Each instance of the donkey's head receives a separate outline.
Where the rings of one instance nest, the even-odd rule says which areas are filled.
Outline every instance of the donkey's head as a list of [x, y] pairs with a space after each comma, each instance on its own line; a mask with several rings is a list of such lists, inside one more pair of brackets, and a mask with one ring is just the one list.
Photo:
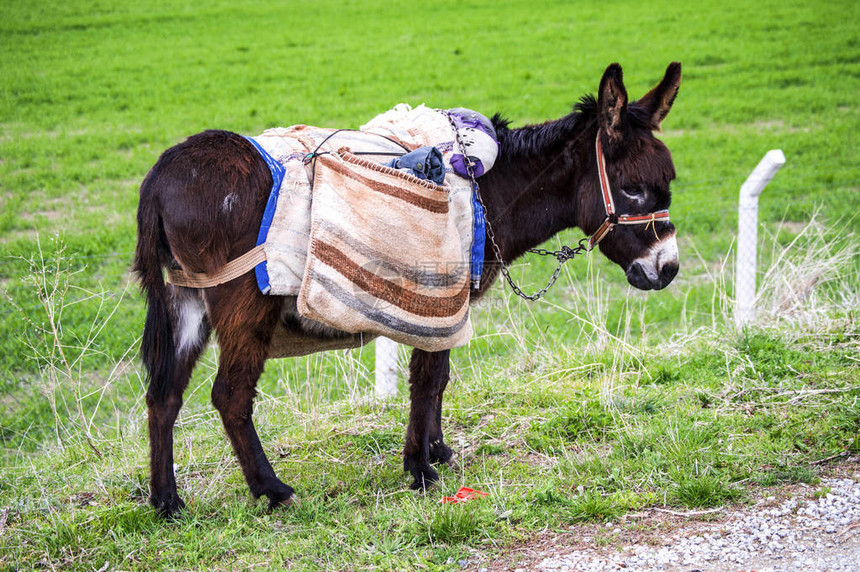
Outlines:
[[598, 245], [605, 256], [625, 269], [629, 283], [640, 290], [661, 289], [668, 285], [677, 274], [679, 266], [674, 224], [668, 221], [668, 210], [671, 199], [669, 185], [676, 175], [669, 149], [654, 135], [671, 108], [680, 84], [681, 68], [680, 63], [671, 63], [662, 81], [642, 98], [630, 103], [623, 83], [621, 67], [617, 64], [609, 65], [601, 80], [596, 106], [597, 133], [592, 158], [595, 173], [592, 188], [603, 192], [581, 193], [579, 209], [581, 228], [591, 235], [592, 246]]

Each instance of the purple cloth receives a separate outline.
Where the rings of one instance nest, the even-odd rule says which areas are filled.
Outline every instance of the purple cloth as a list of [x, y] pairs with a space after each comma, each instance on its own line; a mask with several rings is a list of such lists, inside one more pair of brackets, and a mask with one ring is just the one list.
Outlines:
[[492, 123], [484, 116], [472, 110], [461, 108], [456, 108], [448, 110], [451, 116], [466, 149], [466, 157], [461, 153], [459, 148], [454, 148], [454, 153], [450, 159], [451, 166], [455, 173], [461, 177], [468, 178], [467, 162], [470, 162], [475, 177], [480, 177], [493, 166], [498, 153], [498, 143]]
[[[453, 154], [450, 160], [451, 166], [455, 173], [465, 178], [468, 178], [468, 171], [466, 167], [466, 163], [467, 159], [461, 154]], [[470, 156], [469, 158], [472, 162], [472, 169], [475, 177], [481, 177], [485, 172], [483, 164], [480, 160], [475, 157]]]

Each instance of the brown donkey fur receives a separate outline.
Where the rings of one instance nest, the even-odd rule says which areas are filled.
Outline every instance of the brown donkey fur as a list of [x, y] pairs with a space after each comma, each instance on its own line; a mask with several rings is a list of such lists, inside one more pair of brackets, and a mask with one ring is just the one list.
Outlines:
[[[162, 272], [167, 266], [211, 274], [254, 246], [272, 181], [268, 168], [250, 143], [234, 133], [206, 130], [165, 151], [141, 185], [138, 215], [138, 244], [134, 263], [149, 305], [142, 342], [142, 358], [150, 376], [147, 399], [151, 457], [151, 502], [163, 516], [174, 516], [184, 505], [177, 492], [173, 468], [173, 428], [192, 369], [214, 330], [221, 350], [212, 398], [254, 497], [267, 496], [270, 506], [289, 505], [295, 491], [276, 476], [264, 452], [252, 420], [256, 384], [275, 338], [295, 344], [295, 355], [355, 344], [355, 337], [300, 317], [293, 297], [264, 296], [259, 290], [252, 272], [219, 286], [200, 290], [166, 285]], [[680, 81], [680, 64], [672, 63], [657, 86], [637, 102], [628, 102], [620, 66], [613, 64], [604, 73], [597, 98], [585, 97], [570, 114], [556, 121], [511, 130], [498, 115], [493, 118], [501, 148], [495, 167], [479, 180], [488, 222], [493, 227], [503, 262], [507, 264], [563, 229], [576, 226], [592, 234], [605, 219], [596, 166], [595, 141], [600, 136], [618, 214], [648, 213], [669, 207], [674, 168], [668, 149], [653, 135], [672, 106]], [[444, 442], [441, 421], [442, 397], [449, 379], [449, 351], [429, 352], [415, 349], [410, 362], [411, 408], [404, 449], [404, 469], [414, 477], [413, 488], [427, 487], [439, 477], [431, 463], [447, 462], [453, 453]], [[631, 284], [642, 289], [659, 289], [669, 284], [679, 270], [674, 225], [663, 220], [652, 226], [617, 226], [599, 245], [604, 255], [624, 269]], [[481, 289], [472, 291], [472, 299], [482, 296], [498, 275], [499, 264], [488, 243]]]

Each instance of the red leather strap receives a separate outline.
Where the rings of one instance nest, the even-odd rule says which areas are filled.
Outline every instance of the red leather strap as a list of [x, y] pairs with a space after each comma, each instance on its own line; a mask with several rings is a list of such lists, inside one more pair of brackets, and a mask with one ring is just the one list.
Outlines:
[[592, 250], [595, 246], [609, 234], [616, 224], [629, 225], [643, 224], [655, 226], [656, 221], [669, 221], [669, 210], [662, 210], [646, 214], [629, 215], [629, 214], [616, 215], [615, 206], [608, 178], [604, 156], [600, 139], [599, 129], [596, 139], [596, 152], [598, 173], [601, 191], [606, 217], [598, 229], [588, 239], [588, 250]]

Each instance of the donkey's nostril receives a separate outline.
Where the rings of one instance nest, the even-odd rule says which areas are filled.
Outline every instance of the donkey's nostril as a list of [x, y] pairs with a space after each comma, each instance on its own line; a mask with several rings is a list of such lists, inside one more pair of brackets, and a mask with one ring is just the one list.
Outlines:
[[654, 288], [654, 280], [648, 277], [644, 267], [640, 262], [634, 261], [628, 268], [626, 274], [629, 283], [636, 288], [643, 290], [649, 290]]
[[660, 270], [659, 286], [656, 286], [655, 289], [661, 289], [669, 285], [675, 277], [679, 270], [679, 266], [677, 262], [672, 262], [664, 265]]

